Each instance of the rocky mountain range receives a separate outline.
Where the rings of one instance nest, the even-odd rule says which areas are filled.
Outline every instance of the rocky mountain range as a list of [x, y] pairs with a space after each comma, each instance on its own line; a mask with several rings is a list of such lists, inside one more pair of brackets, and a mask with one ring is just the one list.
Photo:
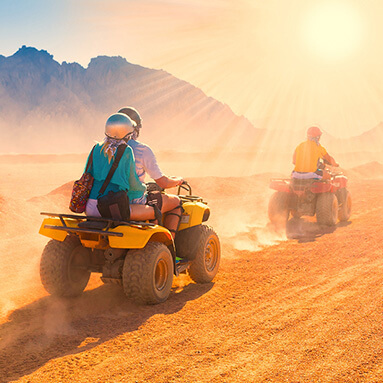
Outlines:
[[[126, 105], [136, 106], [143, 118], [142, 140], [160, 150], [172, 150], [178, 152], [244, 152], [273, 153], [285, 152], [289, 156], [296, 144], [304, 138], [304, 132], [262, 129], [256, 127], [244, 117], [235, 115], [230, 107], [208, 96], [196, 87], [162, 70], [156, 70], [129, 63], [125, 58], [101, 56], [92, 59], [86, 69], [77, 63], [59, 63], [46, 51], [24, 46], [10, 57], [0, 56], [0, 153], [83, 153], [88, 151], [95, 141], [103, 138], [104, 124], [109, 115]], [[383, 123], [357, 137], [346, 139], [336, 139], [325, 133], [323, 138], [324, 144], [333, 153], [340, 153], [344, 156], [357, 151], [362, 157], [366, 152], [378, 154], [368, 160], [380, 160], [383, 137]]]
[[102, 140], [105, 121], [108, 116], [126, 105], [135, 106], [140, 112], [144, 121], [143, 133], [146, 142], [154, 144], [161, 149], [186, 150], [208, 150], [215, 146], [224, 145], [228, 137], [235, 137], [233, 145], [240, 145], [243, 133], [255, 139], [259, 133], [246, 118], [235, 115], [228, 106], [207, 96], [199, 89], [184, 81], [179, 80], [165, 71], [146, 68], [127, 62], [124, 58], [100, 56], [91, 60], [88, 67], [84, 68], [76, 63], [58, 63], [48, 52], [24, 46], [13, 55], [9, 57], [0, 56], [0, 127], [2, 134], [0, 145], [0, 153], [61, 153], [88, 151], [94, 140]]

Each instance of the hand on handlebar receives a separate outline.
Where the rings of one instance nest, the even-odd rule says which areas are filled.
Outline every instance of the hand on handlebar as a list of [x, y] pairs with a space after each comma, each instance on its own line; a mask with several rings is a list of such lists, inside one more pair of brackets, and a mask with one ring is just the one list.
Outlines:
[[178, 191], [177, 195], [181, 195], [181, 190], [183, 190], [187, 192], [187, 195], [191, 196], [192, 195], [192, 191], [191, 187], [187, 181], [182, 179], [182, 181], [178, 186]]
[[171, 177], [176, 183], [175, 187], [176, 186], [180, 186], [186, 183], [186, 181], [181, 177]]

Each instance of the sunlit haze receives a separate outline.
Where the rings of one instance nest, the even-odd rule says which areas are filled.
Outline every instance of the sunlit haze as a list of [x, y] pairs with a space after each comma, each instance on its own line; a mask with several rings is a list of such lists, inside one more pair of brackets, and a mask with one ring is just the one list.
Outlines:
[[[0, 0], [0, 301], [0, 383], [187, 382], [383, 382], [383, 288], [382, 226], [383, 204], [383, 0]], [[142, 118], [141, 130], [125, 117], [108, 119], [127, 106], [136, 108]], [[106, 138], [106, 125], [114, 121], [115, 135], [131, 140], [124, 149], [122, 140]], [[315, 126], [321, 128], [320, 147], [307, 138], [307, 128]], [[163, 193], [150, 193], [155, 184], [146, 187], [138, 181], [157, 182]], [[108, 220], [99, 204], [101, 195], [113, 217]], [[115, 153], [113, 164], [103, 160], [103, 151]], [[320, 172], [318, 156], [331, 163]], [[86, 210], [73, 217], [73, 203]], [[118, 222], [117, 213], [129, 222]]]
[[166, 71], [200, 88], [207, 94], [229, 105], [235, 113], [246, 116], [257, 128], [300, 130], [317, 123], [332, 136], [345, 138], [358, 135], [373, 128], [383, 120], [382, 25], [378, 16], [383, 10], [383, 4], [378, 0], [359, 1], [267, 0], [215, 0], [207, 2], [199, 0], [172, 0], [56, 1], [47, 6], [47, 1], [39, 0], [32, 3], [25, 1], [12, 2], [8, 0], [0, 4], [1, 33], [4, 37], [0, 54], [11, 55], [23, 44], [47, 50], [57, 61], [78, 62], [86, 67], [90, 59], [98, 55], [121, 56], [133, 63]]

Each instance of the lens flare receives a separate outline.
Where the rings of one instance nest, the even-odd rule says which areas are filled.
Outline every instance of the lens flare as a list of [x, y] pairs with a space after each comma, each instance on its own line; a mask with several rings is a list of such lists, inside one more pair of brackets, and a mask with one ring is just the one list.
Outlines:
[[309, 10], [304, 18], [303, 27], [303, 34], [306, 42], [314, 54], [324, 59], [341, 59], [349, 57], [355, 52], [361, 43], [363, 32], [362, 20], [356, 8], [348, 3], [338, 2], [327, 2], [318, 4]]

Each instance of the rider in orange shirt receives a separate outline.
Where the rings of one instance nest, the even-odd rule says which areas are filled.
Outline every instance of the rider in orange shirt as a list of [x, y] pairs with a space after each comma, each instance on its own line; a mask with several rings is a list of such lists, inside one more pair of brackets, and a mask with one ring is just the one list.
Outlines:
[[322, 134], [322, 132], [318, 127], [314, 126], [307, 129], [307, 140], [298, 145], [294, 152], [293, 157], [294, 170], [292, 174], [293, 178], [303, 179], [316, 178], [329, 178], [329, 174], [325, 170], [319, 169], [319, 162], [321, 158], [327, 163], [333, 166], [340, 166], [333, 157], [329, 155], [324, 147], [320, 145], [319, 141]]

